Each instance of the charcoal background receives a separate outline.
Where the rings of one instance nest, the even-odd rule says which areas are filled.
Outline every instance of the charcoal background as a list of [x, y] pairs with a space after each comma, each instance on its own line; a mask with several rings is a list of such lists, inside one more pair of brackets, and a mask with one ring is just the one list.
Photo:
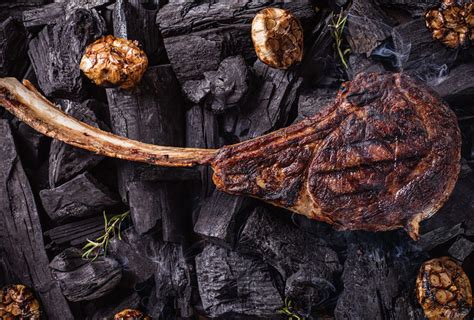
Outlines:
[[[40, 135], [0, 109], [0, 286], [21, 282], [31, 287], [43, 305], [45, 319], [111, 319], [116, 312], [126, 308], [138, 308], [156, 319], [287, 319], [276, 311], [290, 299], [293, 311], [306, 319], [425, 319], [414, 294], [416, 275], [420, 265], [429, 258], [448, 255], [460, 261], [471, 280], [474, 276], [474, 48], [449, 49], [434, 41], [423, 23], [424, 12], [439, 2], [434, 0], [245, 1], [61, 0], [2, 1], [0, 5], [0, 75], [27, 79], [66, 112], [97, 127], [149, 143], [191, 147], [212, 148], [243, 141], [299, 121], [322, 110], [332, 100], [341, 84], [361, 72], [403, 71], [425, 82], [457, 113], [462, 133], [462, 170], [454, 192], [439, 213], [422, 224], [420, 241], [414, 242], [402, 231], [378, 233], [334, 231], [330, 226], [289, 213], [255, 200], [224, 194], [214, 189], [209, 168], [178, 169], [158, 168], [101, 157]], [[139, 86], [129, 91], [94, 86], [79, 70], [79, 61], [87, 44], [107, 33], [140, 41], [150, 60], [150, 67]], [[269, 5], [290, 9], [301, 21], [305, 32], [305, 49], [302, 63], [287, 70], [272, 69], [256, 59], [250, 36], [250, 22], [256, 12]], [[112, 239], [107, 256], [90, 263], [79, 256], [86, 240], [97, 238], [103, 231], [102, 209], [110, 216], [131, 209], [131, 216], [122, 227], [122, 240]], [[336, 54], [329, 24], [338, 12], [348, 15], [344, 46], [351, 49], [347, 71]]]

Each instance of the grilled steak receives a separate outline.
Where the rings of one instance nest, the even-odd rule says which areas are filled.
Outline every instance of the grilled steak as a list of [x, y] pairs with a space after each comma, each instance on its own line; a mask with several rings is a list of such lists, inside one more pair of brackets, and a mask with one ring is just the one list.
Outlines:
[[9, 110], [38, 131], [71, 144], [109, 156], [167, 166], [189, 166], [199, 164], [211, 164], [214, 170], [214, 182], [218, 188], [229, 193], [255, 197], [304, 215], [310, 218], [328, 222], [340, 230], [360, 230], [379, 231], [405, 228], [414, 239], [418, 236], [419, 222], [435, 213], [443, 204], [453, 189], [460, 167], [460, 133], [454, 113], [431, 92], [422, 85], [402, 74], [385, 73], [381, 74], [360, 74], [353, 80], [344, 84], [333, 104], [322, 113], [291, 126], [258, 138], [216, 150], [186, 149], [148, 145], [106, 133], [71, 118], [55, 108], [32, 88], [25, 88], [10, 78], [0, 80], [0, 102]]

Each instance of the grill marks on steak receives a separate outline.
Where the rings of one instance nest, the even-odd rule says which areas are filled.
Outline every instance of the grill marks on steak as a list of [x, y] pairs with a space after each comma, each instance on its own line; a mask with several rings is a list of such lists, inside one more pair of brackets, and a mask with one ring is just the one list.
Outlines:
[[455, 183], [459, 169], [460, 151], [460, 134], [453, 112], [428, 90], [403, 74], [381, 74], [363, 74], [344, 84], [333, 105], [324, 112], [292, 126], [253, 140], [232, 146], [224, 147], [212, 163], [215, 170], [214, 181], [219, 188], [227, 192], [254, 196], [298, 212], [305, 212], [311, 218], [330, 222], [340, 229], [388, 230], [405, 226], [413, 237], [417, 236], [419, 222], [436, 212], [449, 195]]

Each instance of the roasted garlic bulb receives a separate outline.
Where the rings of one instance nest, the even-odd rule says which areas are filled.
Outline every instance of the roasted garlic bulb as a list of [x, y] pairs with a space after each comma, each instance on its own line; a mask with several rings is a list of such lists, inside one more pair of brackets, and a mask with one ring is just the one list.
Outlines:
[[133, 41], [121, 38], [117, 38], [111, 35], [108, 35], [97, 40], [88, 46], [80, 62], [80, 68], [89, 79], [99, 86], [118, 86], [124, 89], [130, 89], [137, 85], [141, 79], [148, 66], [148, 60], [146, 54], [141, 50], [137, 41]]
[[469, 43], [474, 41], [474, 2], [468, 3], [471, 1], [462, 1], [444, 0], [440, 7], [429, 10], [425, 16], [426, 25], [433, 35], [433, 38], [439, 40], [447, 46], [453, 48], [468, 45]]
[[280, 69], [286, 69], [292, 65], [302, 60], [303, 52], [303, 29], [298, 19], [289, 11], [277, 8], [266, 8], [257, 13], [252, 22], [252, 38], [257, 57], [266, 64], [272, 67]]
[[3, 287], [0, 292], [0, 319], [29, 319], [31, 320], [40, 319], [40, 306], [38, 300], [35, 299], [31, 292], [26, 286], [20, 284]]
[[114, 316], [114, 320], [151, 320], [150, 316], [145, 315], [140, 311], [133, 309], [125, 309], [118, 313]]
[[430, 260], [426, 262], [421, 266], [416, 282], [417, 299], [423, 308], [425, 315], [428, 319], [434, 319], [438, 320], [445, 319], [463, 319], [469, 313], [473, 303], [471, 285], [467, 276], [460, 265], [449, 257], [443, 257]]

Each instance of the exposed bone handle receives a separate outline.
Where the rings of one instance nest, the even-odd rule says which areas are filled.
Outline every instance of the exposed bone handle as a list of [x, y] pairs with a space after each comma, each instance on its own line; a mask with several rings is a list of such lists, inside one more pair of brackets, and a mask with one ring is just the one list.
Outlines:
[[178, 167], [194, 166], [200, 164], [209, 164], [214, 157], [217, 151], [212, 149], [183, 148], [159, 146], [143, 143], [106, 132], [82, 122], [68, 115], [58, 108], [39, 93], [29, 81], [25, 80], [22, 85], [16, 78], [0, 78], [0, 103], [11, 113], [36, 130], [49, 137], [60, 140], [68, 144], [110, 157], [147, 163], [161, 166]]

